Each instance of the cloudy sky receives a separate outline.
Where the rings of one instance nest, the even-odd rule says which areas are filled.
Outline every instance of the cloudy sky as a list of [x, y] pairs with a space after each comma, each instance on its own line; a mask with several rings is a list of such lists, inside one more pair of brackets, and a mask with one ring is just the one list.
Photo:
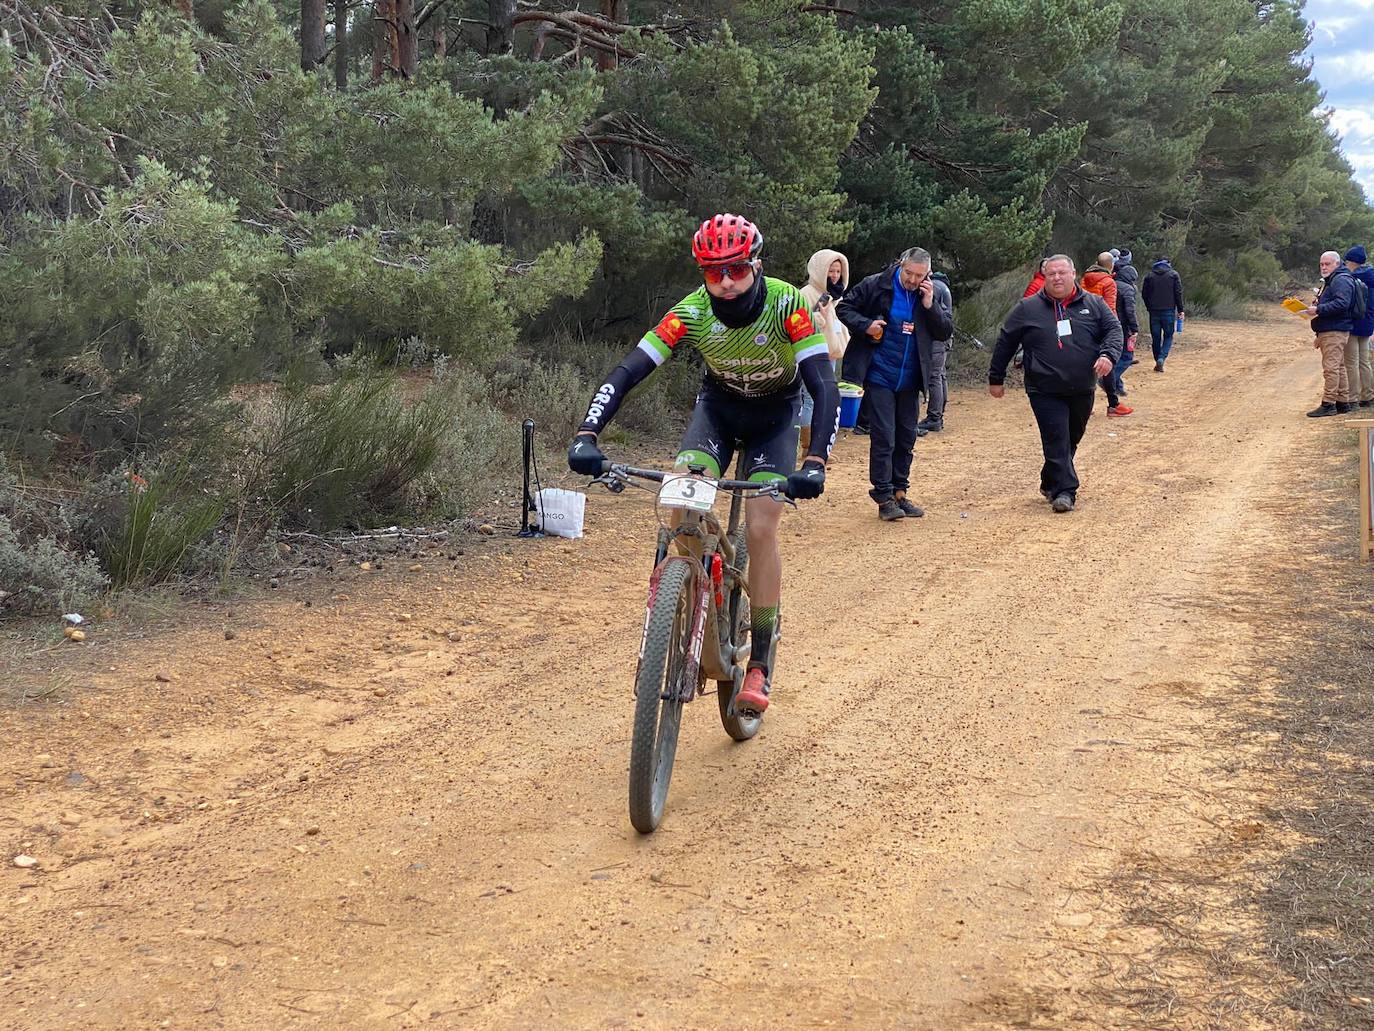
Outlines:
[[1315, 63], [1313, 74], [1325, 93], [1325, 104], [1333, 109], [1332, 124], [1343, 140], [1343, 149], [1369, 199], [1374, 203], [1374, 0], [1308, 0], [1304, 14], [1314, 24], [1311, 50]]

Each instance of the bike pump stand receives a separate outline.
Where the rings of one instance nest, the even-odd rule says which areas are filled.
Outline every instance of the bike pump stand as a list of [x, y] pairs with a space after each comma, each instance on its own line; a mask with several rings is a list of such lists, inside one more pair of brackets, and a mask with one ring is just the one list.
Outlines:
[[531, 538], [545, 536], [541, 531], [531, 526], [529, 513], [537, 511], [531, 491], [531, 474], [534, 462], [533, 449], [535, 422], [531, 419], [525, 419], [522, 424], [522, 455], [523, 477], [521, 528], [516, 535], [521, 538]]

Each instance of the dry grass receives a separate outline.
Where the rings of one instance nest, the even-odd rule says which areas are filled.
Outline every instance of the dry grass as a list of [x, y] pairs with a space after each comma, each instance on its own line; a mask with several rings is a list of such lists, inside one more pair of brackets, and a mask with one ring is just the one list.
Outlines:
[[1236, 689], [1191, 699], [1214, 768], [1199, 782], [1178, 785], [1193, 809], [1216, 828], [1205, 845], [1181, 856], [1129, 855], [1099, 886], [1109, 906], [1142, 947], [1098, 957], [1102, 967], [1090, 1000], [1112, 1015], [1111, 1026], [1374, 1028], [1374, 618], [1369, 569], [1352, 560], [1352, 540], [1329, 529], [1332, 523], [1354, 523], [1353, 460], [1297, 470], [1284, 521], [1293, 528], [1289, 546], [1261, 571], [1238, 576], [1220, 607], [1241, 615], [1267, 647], [1236, 673]]

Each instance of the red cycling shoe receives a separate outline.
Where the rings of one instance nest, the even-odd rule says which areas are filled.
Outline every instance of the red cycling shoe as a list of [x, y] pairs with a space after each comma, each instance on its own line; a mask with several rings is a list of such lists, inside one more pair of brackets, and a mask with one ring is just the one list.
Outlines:
[[1117, 406], [1108, 408], [1107, 415], [1114, 417], [1120, 417], [1127, 416], [1133, 413], [1133, 409], [1125, 405], [1118, 404]]
[[735, 699], [734, 705], [737, 714], [750, 713], [754, 715], [762, 715], [769, 705], [770, 686], [763, 668], [754, 667], [747, 671], [742, 688]]

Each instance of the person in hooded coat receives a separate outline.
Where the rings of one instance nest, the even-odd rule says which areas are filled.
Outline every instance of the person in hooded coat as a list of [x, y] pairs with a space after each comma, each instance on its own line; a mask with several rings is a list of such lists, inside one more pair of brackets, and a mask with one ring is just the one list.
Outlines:
[[1139, 288], [1139, 295], [1149, 314], [1152, 352], [1155, 360], [1154, 371], [1158, 373], [1164, 372], [1164, 366], [1172, 348], [1178, 318], [1185, 314], [1181, 278], [1167, 257], [1161, 257], [1152, 266]]
[[[834, 313], [836, 305], [849, 289], [850, 273], [848, 258], [842, 253], [831, 249], [820, 249], [812, 255], [808, 263], [808, 282], [800, 290], [810, 309], [815, 328], [825, 336], [832, 365], [838, 379], [841, 362], [849, 342], [849, 330]], [[810, 425], [813, 400], [806, 393], [800, 418], [800, 445], [804, 452], [810, 447]]]

